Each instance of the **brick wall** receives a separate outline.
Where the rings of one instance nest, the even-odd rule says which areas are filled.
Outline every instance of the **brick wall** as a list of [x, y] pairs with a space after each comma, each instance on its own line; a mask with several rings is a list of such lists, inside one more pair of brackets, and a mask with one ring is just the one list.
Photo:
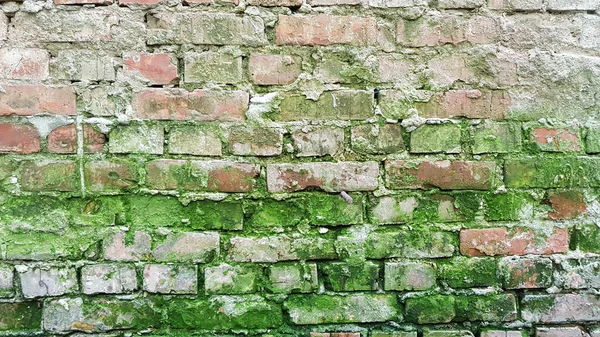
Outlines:
[[35, 336], [93, 336], [430, 337], [600, 337], [600, 175], [600, 0], [30, 0], [0, 3], [0, 334]]

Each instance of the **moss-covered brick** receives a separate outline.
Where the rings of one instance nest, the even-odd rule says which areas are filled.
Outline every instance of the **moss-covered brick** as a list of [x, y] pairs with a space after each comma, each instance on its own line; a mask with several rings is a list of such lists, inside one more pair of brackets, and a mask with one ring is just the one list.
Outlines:
[[481, 212], [484, 202], [482, 193], [475, 192], [471, 191], [460, 191], [452, 193], [454, 200], [454, 206], [456, 210], [456, 215], [461, 217], [461, 220], [467, 221], [471, 221], [475, 219]]
[[320, 194], [309, 194], [305, 198], [306, 215], [312, 225], [348, 225], [359, 224], [363, 222], [363, 199], [361, 194], [350, 194], [354, 202], [349, 203], [338, 195]]
[[452, 321], [456, 315], [455, 310], [455, 300], [454, 296], [434, 295], [436, 296], [430, 296], [414, 298], [407, 298], [405, 305], [406, 321], [422, 324], [435, 323], [447, 323]]
[[164, 148], [164, 129], [162, 126], [154, 125], [148, 125], [141, 124], [137, 125], [129, 125], [116, 127], [109, 133], [109, 149], [110, 153], [134, 153], [157, 154], [163, 154]]
[[551, 128], [539, 127], [530, 131], [530, 143], [533, 148], [538, 151], [551, 152], [579, 152], [581, 148], [578, 128]]
[[500, 273], [503, 280], [504, 288], [509, 289], [525, 289], [546, 288], [551, 286], [553, 280], [552, 276], [553, 272], [553, 265], [551, 260], [546, 258], [505, 258], [500, 261], [499, 268]]
[[401, 319], [400, 308], [395, 295], [391, 294], [354, 294], [346, 296], [314, 295], [292, 295], [283, 303], [288, 312], [289, 316], [292, 322], [297, 325], [337, 323], [365, 323], [376, 322], [397, 321]]
[[198, 53], [194, 52], [187, 52], [184, 56], [184, 82], [189, 83], [210, 82], [232, 84], [242, 81], [242, 58], [223, 53], [209, 52]]
[[413, 231], [391, 232], [378, 232], [370, 234], [367, 239], [366, 254], [368, 258], [378, 259], [394, 257], [417, 258], [428, 258], [447, 257], [452, 256], [458, 244], [458, 233], [421, 230], [411, 230]]
[[161, 196], [136, 196], [128, 198], [127, 203], [129, 207], [127, 219], [129, 223], [139, 228], [150, 227], [150, 228], [165, 227], [185, 227], [197, 229], [241, 230], [243, 225], [243, 216], [242, 202], [222, 201], [217, 202], [208, 200], [193, 201], [184, 206], [177, 198]]
[[380, 286], [379, 274], [380, 270], [379, 264], [368, 261], [360, 264], [351, 264], [340, 262], [325, 263], [319, 266], [324, 278], [323, 280], [327, 288], [337, 292], [354, 291], [365, 291], [378, 290]]
[[80, 189], [79, 171], [74, 161], [66, 160], [41, 160], [39, 161], [23, 161], [21, 164], [21, 169], [19, 181], [23, 190], [36, 192], [45, 191], [76, 192]]
[[369, 213], [371, 221], [376, 224], [390, 224], [405, 223], [413, 220], [413, 216], [415, 212], [422, 200], [416, 196], [412, 195], [398, 195], [396, 196], [387, 196], [373, 201], [369, 208]]
[[279, 263], [270, 267], [268, 271], [268, 284], [267, 288], [274, 293], [308, 293], [317, 291], [319, 285], [318, 280], [317, 265], [313, 263]]
[[574, 239], [572, 244], [578, 249], [584, 252], [596, 253], [600, 253], [600, 227], [596, 225], [582, 225], [575, 230]]
[[446, 124], [428, 125], [424, 125], [411, 132], [410, 143], [410, 153], [461, 153], [461, 129], [460, 125], [448, 123]]
[[28, 330], [33, 331], [38, 331], [41, 329], [42, 313], [42, 302], [20, 302], [18, 303], [0, 303], [0, 330], [5, 331], [9, 330], [16, 331], [24, 331]]
[[457, 296], [455, 302], [456, 314], [455, 321], [478, 321], [495, 322], [514, 321], [517, 317], [517, 308], [515, 295], [511, 293], [505, 293], [503, 294], [480, 295], [464, 296]]
[[350, 120], [362, 120], [371, 118], [374, 114], [373, 99], [373, 93], [370, 91], [344, 91], [340, 90], [323, 92], [317, 102], [305, 98], [305, 96], [297, 94], [284, 94], [283, 99], [279, 107], [279, 113], [273, 117], [279, 121], [310, 120], [325, 120], [329, 119]]
[[279, 327], [283, 322], [283, 315], [280, 306], [270, 302], [257, 295], [247, 295], [243, 296], [212, 296], [207, 299], [190, 299], [176, 298], [168, 300], [164, 315], [163, 326], [170, 327], [174, 329], [192, 329], [224, 331], [246, 329], [270, 329]]
[[401, 126], [396, 124], [386, 124], [382, 126], [375, 124], [372, 125], [366, 124], [353, 127], [351, 130], [351, 139], [352, 149], [358, 153], [373, 154], [390, 154], [404, 151], [405, 147], [403, 139], [403, 135]]
[[205, 294], [243, 294], [252, 293], [257, 290], [259, 279], [259, 269], [253, 265], [234, 265], [223, 264], [213, 267], [206, 267], [204, 274]]
[[502, 194], [495, 194], [489, 193], [484, 196], [484, 212], [486, 220], [497, 221], [504, 221], [530, 219], [533, 215], [534, 205], [534, 201], [530, 193], [524, 192], [510, 192]]
[[305, 220], [306, 213], [305, 213], [302, 200], [297, 198], [280, 201], [269, 199], [264, 199], [253, 201], [246, 200], [244, 207], [246, 217], [245, 224], [247, 229], [251, 229], [265, 227], [283, 227], [294, 226]]
[[308, 232], [306, 236], [300, 237], [294, 235], [290, 236], [285, 234], [265, 237], [243, 237], [237, 236], [230, 239], [230, 247], [227, 254], [227, 260], [233, 262], [274, 262], [283, 261], [306, 260], [335, 259], [337, 255], [334, 245], [333, 240], [326, 237], [318, 237], [315, 232]]
[[5, 157], [0, 157], [0, 182], [9, 177], [14, 171], [17, 166], [17, 163]]
[[94, 161], [85, 163], [84, 169], [85, 191], [90, 192], [101, 193], [105, 194], [131, 191], [137, 184], [138, 179], [135, 165], [125, 160], [113, 160], [107, 161]]
[[6, 265], [2, 264], [0, 267], [0, 298], [6, 298], [13, 297], [15, 293], [14, 278], [14, 267], [11, 265]]
[[384, 274], [385, 276], [385, 282], [384, 284], [385, 290], [391, 291], [416, 290], [426, 290], [436, 286], [436, 273], [433, 264], [417, 262], [408, 262], [386, 262]]
[[554, 275], [555, 283], [559, 287], [567, 289], [581, 289], [600, 288], [600, 258], [594, 257], [588, 258], [572, 258], [561, 260]]
[[600, 296], [593, 294], [580, 294], [573, 293], [569, 294], [526, 294], [521, 301], [521, 315], [523, 319], [528, 322], [539, 323], [564, 323], [576, 321], [579, 322], [597, 322], [600, 318], [600, 312], [598, 309], [600, 306]]
[[586, 152], [591, 154], [600, 153], [600, 128], [596, 127], [591, 127], [587, 129], [587, 134], [585, 140], [585, 150]]
[[395, 332], [372, 331], [370, 335], [372, 337], [417, 337], [417, 332], [415, 331], [400, 332], [394, 331]]
[[600, 172], [598, 171], [599, 159], [579, 157], [575, 158], [554, 158], [528, 157], [514, 160], [508, 160], [505, 162], [504, 177], [504, 181], [507, 187], [518, 188], [532, 188], [536, 187], [543, 188], [570, 187], [596, 187], [600, 186]]
[[488, 287], [498, 285], [499, 281], [497, 275], [497, 266], [498, 262], [492, 258], [476, 258], [456, 257], [452, 259], [437, 263], [438, 276], [441, 281], [452, 288]]
[[474, 337], [474, 335], [471, 331], [467, 330], [427, 330], [429, 331], [424, 331], [423, 336], [424, 337]]
[[424, 102], [428, 101], [432, 94], [430, 91], [422, 90], [411, 91], [409, 94], [402, 91], [386, 89], [387, 90], [380, 90], [378, 102], [382, 115], [387, 118], [400, 120], [410, 118], [412, 114], [412, 110], [415, 106], [415, 102]]
[[272, 156], [281, 154], [282, 150], [283, 134], [281, 128], [263, 127], [256, 127], [240, 126], [238, 127], [234, 127], [229, 130], [228, 139], [229, 150], [233, 155], [250, 156]]
[[513, 123], [507, 123], [486, 121], [474, 127], [473, 128], [473, 154], [494, 153], [511, 153], [519, 150], [521, 145], [521, 130], [520, 125]]

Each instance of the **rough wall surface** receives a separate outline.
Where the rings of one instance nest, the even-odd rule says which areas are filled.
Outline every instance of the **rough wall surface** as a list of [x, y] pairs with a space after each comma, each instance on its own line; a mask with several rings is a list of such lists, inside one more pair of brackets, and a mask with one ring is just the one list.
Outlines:
[[437, 337], [600, 336], [600, 206], [600, 0], [245, 0], [30, 0], [23, 2], [0, 2], [0, 319], [0, 333], [33, 336], [190, 336]]

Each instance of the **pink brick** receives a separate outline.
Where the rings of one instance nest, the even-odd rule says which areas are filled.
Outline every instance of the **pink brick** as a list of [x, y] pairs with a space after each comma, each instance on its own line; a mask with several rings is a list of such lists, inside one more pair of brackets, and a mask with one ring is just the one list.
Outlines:
[[126, 77], [138, 78], [148, 82], [152, 85], [162, 85], [175, 83], [178, 79], [177, 66], [177, 60], [174, 55], [163, 53], [150, 54], [152, 53], [124, 53], [123, 58], [123, 72]]
[[518, 255], [533, 254], [545, 254], [564, 253], [568, 251], [568, 241], [569, 237], [566, 229], [554, 227], [551, 234], [544, 231], [536, 231], [525, 228], [518, 227], [513, 229], [501, 228], [471, 229], [462, 230], [460, 234], [460, 250], [463, 255], [472, 256]]
[[40, 152], [40, 136], [36, 128], [31, 125], [18, 124], [0, 123], [0, 153], [17, 153], [26, 154]]
[[48, 76], [49, 58], [49, 54], [46, 50], [29, 48], [2, 48], [0, 51], [0, 78], [20, 80], [45, 80]]
[[302, 59], [296, 56], [280, 55], [268, 55], [256, 54], [251, 56], [249, 62], [249, 71], [251, 82], [261, 85], [285, 85], [293, 83], [298, 77], [301, 72], [301, 67]]
[[486, 90], [482, 91], [476, 89], [472, 90], [452, 90], [435, 95], [426, 103], [416, 103], [420, 116], [428, 118], [448, 118], [452, 117], [481, 118], [498, 120], [503, 119], [511, 105], [511, 100], [509, 94], [503, 91], [492, 91]]
[[0, 116], [16, 115], [27, 116], [43, 113], [62, 115], [76, 115], [76, 103], [75, 94], [71, 87], [53, 87], [41, 85], [20, 85], [0, 84], [0, 88], [4, 90], [4, 93], [0, 93]]
[[241, 121], [245, 119], [245, 114], [247, 110], [249, 101], [249, 96], [247, 92], [239, 91], [195, 90], [191, 92], [184, 89], [164, 89], [153, 88], [146, 89], [134, 95], [132, 103], [134, 111], [134, 117], [144, 119], [167, 120], [186, 120], [209, 121]]

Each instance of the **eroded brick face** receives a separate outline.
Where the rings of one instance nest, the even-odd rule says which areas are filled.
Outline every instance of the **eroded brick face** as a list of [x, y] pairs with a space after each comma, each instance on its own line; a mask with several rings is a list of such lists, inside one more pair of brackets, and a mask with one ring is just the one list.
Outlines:
[[100, 0], [0, 1], [0, 336], [51, 336], [386, 337], [600, 337], [600, 229], [598, 222], [600, 191], [600, 0]]

